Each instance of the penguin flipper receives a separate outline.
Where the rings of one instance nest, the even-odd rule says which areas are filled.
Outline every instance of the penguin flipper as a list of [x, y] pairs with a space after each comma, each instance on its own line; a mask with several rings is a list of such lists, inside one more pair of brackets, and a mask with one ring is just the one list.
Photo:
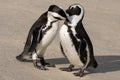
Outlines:
[[[36, 34], [40, 29], [41, 31], [41, 27], [42, 28], [45, 23], [46, 25], [47, 19], [47, 12], [46, 12], [42, 14], [38, 19], [32, 26], [29, 32], [26, 42], [26, 44], [25, 44], [23, 52], [27, 49], [27, 52], [28, 50], [27, 54], [29, 52], [30, 48], [30, 46], [31, 46], [33, 42], [35, 42], [35, 38], [39, 37], [38, 36], [38, 34]], [[34, 36], [34, 41], [31, 39], [33, 39]], [[40, 32], [40, 34], [41, 34], [41, 33]], [[32, 38], [32, 36], [33, 36], [33, 37]], [[41, 38], [41, 37], [40, 36], [40, 38]], [[29, 48], [27, 48], [27, 47], [28, 47]]]
[[[40, 30], [39, 28], [37, 28], [33, 31], [33, 38], [32, 38], [32, 42], [29, 49], [29, 52], [32, 52], [35, 51], [36, 47], [37, 46], [38, 42], [40, 42], [41, 39], [42, 37], [42, 30]], [[39, 32], [41, 32], [39, 33]], [[38, 38], [40, 38], [38, 39]], [[40, 35], [39, 35], [40, 34]], [[39, 40], [39, 41], [38, 41]]]
[[86, 42], [87, 43], [90, 55], [90, 60], [91, 58], [90, 63], [90, 65], [94, 67], [95, 68], [98, 66], [97, 61], [95, 59], [94, 55], [93, 46], [91, 41], [86, 31], [83, 26], [82, 22], [81, 21], [78, 25], [80, 26], [80, 31], [82, 35], [82, 36]]
[[85, 64], [87, 61], [87, 52], [86, 47], [86, 43], [83, 39], [80, 44], [79, 51], [78, 52], [80, 56], [80, 60], [83, 61], [81, 62]]
[[98, 64], [96, 60], [94, 58], [93, 60], [92, 58], [91, 63], [90, 65], [94, 67], [92, 68], [97, 68]]

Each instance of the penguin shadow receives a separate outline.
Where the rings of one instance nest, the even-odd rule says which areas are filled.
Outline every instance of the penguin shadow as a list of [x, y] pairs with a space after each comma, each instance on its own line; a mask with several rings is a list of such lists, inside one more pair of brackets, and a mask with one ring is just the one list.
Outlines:
[[[98, 64], [98, 67], [95, 69], [91, 67], [90, 67], [86, 70], [93, 73], [103, 73], [110, 72], [119, 71], [120, 69], [120, 56], [110, 55], [112, 56], [95, 56], [96, 59]], [[62, 57], [64, 58], [57, 58], [45, 59], [47, 63], [48, 62], [56, 65], [69, 64], [69, 62], [66, 58]], [[32, 60], [25, 60], [27, 61], [23, 61], [26, 62], [32, 62]], [[75, 70], [77, 70], [76, 68]]]
[[63, 64], [69, 64], [69, 62], [66, 58], [62, 57], [64, 58], [58, 58], [46, 59], [46, 61], [56, 65]]
[[[93, 73], [103, 73], [110, 72], [119, 71], [120, 69], [120, 56], [116, 56], [110, 55], [112, 56], [95, 56], [96, 59], [98, 64], [98, 66], [99, 67], [95, 68], [90, 67], [86, 70]], [[56, 58], [52, 59], [46, 59], [46, 61], [56, 65], [59, 64], [69, 64], [69, 61], [65, 58]], [[75, 70], [77, 70], [76, 68]]]
[[110, 55], [112, 56], [97, 56], [95, 57], [98, 63], [98, 67], [95, 69], [89, 69], [90, 72], [97, 73], [103, 73], [110, 72], [119, 71], [120, 69], [120, 56]]
[[[51, 59], [45, 59], [46, 62], [49, 62], [56, 65], [61, 64], [69, 64], [69, 61], [65, 58], [53, 58]], [[29, 62], [27, 63], [31, 62], [30, 63], [34, 61], [30, 58], [28, 58], [23, 61], [19, 61], [22, 62]], [[37, 60], [38, 62], [40, 61], [38, 60]]]

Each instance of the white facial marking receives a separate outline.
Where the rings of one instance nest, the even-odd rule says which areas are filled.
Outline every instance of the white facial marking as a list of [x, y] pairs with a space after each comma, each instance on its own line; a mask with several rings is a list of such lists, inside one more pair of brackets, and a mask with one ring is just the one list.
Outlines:
[[[48, 11], [48, 14], [50, 14], [48, 17], [51, 15], [52, 15], [53, 18], [56, 17], [63, 19], [66, 19], [60, 15], [59, 14], [54, 12]], [[50, 19], [51, 18], [49, 18], [49, 19]]]
[[72, 16], [69, 17], [69, 18], [71, 22], [71, 23], [68, 24], [71, 26], [76, 26], [77, 24], [80, 20], [81, 19], [80, 16], [74, 15]]
[[68, 24], [71, 26], [76, 26], [79, 21], [83, 18], [84, 14], [84, 9], [81, 5], [77, 4], [73, 5], [69, 8], [72, 9], [70, 8], [75, 8], [77, 5], [81, 10], [81, 11], [80, 15], [77, 15], [69, 16], [69, 18], [71, 22], [71, 23]]

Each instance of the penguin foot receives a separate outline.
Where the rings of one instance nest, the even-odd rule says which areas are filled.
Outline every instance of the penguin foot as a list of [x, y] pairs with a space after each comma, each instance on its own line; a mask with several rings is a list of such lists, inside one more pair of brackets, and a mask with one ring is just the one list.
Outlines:
[[47, 70], [49, 69], [44, 66], [40, 66], [40, 70]]
[[21, 62], [31, 62], [31, 58], [32, 60], [31, 55], [19, 55], [15, 57], [17, 58], [16, 59]]
[[41, 65], [42, 66], [38, 65], [38, 63], [35, 59], [33, 62], [34, 67], [41, 70], [48, 70], [45, 66]]
[[26, 59], [21, 55], [18, 55], [17, 57], [16, 55], [16, 59], [19, 61], [24, 62], [28, 60]]
[[70, 65], [69, 67], [65, 68], [60, 68], [60, 70], [69, 72], [73, 71], [73, 69], [74, 65]]
[[60, 70], [70, 72], [73, 70], [69, 68], [60, 68]]
[[97, 68], [98, 64], [96, 60], [94, 60], [93, 67], [96, 68]]
[[45, 62], [45, 64], [44, 62], [45, 66], [50, 67], [57, 67], [53, 64], [52, 64]]
[[83, 77], [84, 73], [84, 70], [80, 69], [80, 71], [76, 73], [73, 74], [76, 76]]
[[40, 63], [45, 66], [50, 67], [54, 67], [56, 66], [45, 61], [44, 57], [39, 57], [40, 59]]

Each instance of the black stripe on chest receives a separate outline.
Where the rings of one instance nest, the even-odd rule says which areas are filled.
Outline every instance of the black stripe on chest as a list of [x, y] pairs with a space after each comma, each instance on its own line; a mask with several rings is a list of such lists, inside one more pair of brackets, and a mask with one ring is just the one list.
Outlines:
[[[79, 41], [76, 39], [82, 40], [81, 34], [80, 36], [77, 31], [75, 35], [74, 36], [72, 29], [71, 31], [71, 26], [70, 26], [66, 23], [65, 23], [68, 27], [68, 32], [73, 43], [73, 47], [74, 45], [76, 50], [78, 53], [78, 51], [80, 47], [80, 41]], [[75, 30], [76, 32], [76, 28], [75, 26]]]
[[[53, 23], [57, 22], [59, 20], [55, 20], [54, 22], [53, 20], [47, 28], [46, 27], [46, 25], [43, 25], [42, 27], [42, 30], [40, 30], [39, 35], [40, 33], [38, 41], [39, 44], [42, 38], [43, 38], [47, 31], [49, 31], [52, 27]], [[47, 29], [43, 30], [45, 28]]]
[[[45, 35], [47, 31], [49, 31], [52, 27], [53, 23], [57, 22], [59, 20], [54, 20], [56, 21], [52, 21], [48, 27], [42, 32], [44, 37], [44, 35]], [[43, 28], [44, 29], [46, 26], [43, 27]]]

